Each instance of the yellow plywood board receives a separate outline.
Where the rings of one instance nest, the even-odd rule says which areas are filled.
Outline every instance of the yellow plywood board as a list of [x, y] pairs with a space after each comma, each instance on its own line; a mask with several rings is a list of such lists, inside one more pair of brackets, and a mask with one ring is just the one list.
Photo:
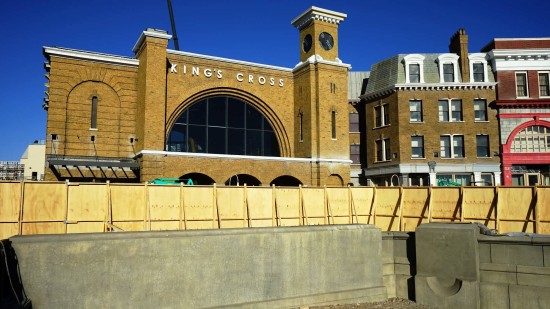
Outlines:
[[67, 227], [67, 233], [95, 233], [104, 232], [105, 228], [105, 226], [103, 222], [79, 222], [75, 224], [68, 224]]
[[216, 229], [218, 228], [217, 223], [217, 221], [211, 222], [213, 221], [187, 221], [187, 229], [189, 230], [208, 229]]
[[217, 220], [217, 212], [215, 206], [214, 187], [183, 187], [184, 203], [184, 209], [185, 217], [187, 221], [200, 220], [204, 220], [208, 221]]
[[360, 188], [350, 188], [351, 192], [353, 206], [355, 214], [362, 216], [367, 216], [372, 215], [373, 211], [374, 188], [370, 187], [362, 187]]
[[433, 187], [432, 190], [430, 199], [431, 201], [431, 211], [432, 221], [437, 222], [454, 222], [460, 220], [460, 199], [461, 187]]
[[19, 234], [19, 227], [18, 223], [0, 223], [0, 239], [6, 239]]
[[148, 225], [146, 225], [144, 221], [127, 221], [121, 222], [123, 221], [115, 221], [111, 224], [123, 231], [144, 231], [148, 230]]
[[112, 221], [146, 220], [146, 209], [145, 190], [144, 186], [135, 186], [111, 185], [110, 190], [112, 214]]
[[376, 226], [382, 230], [383, 231], [399, 231], [399, 217], [397, 216], [387, 217], [377, 216], [376, 219]]
[[410, 222], [414, 222], [418, 220], [418, 218], [428, 218], [429, 192], [429, 188], [423, 187], [425, 188], [406, 187], [408, 188], [403, 188], [402, 199], [402, 213], [403, 217], [408, 218], [413, 218]]
[[47, 222], [43, 223], [22, 223], [22, 235], [47, 234], [65, 234], [65, 224], [62, 222]]
[[540, 221], [546, 222], [550, 222], [550, 187], [540, 187], [538, 188], [537, 189], [537, 207], [539, 214], [538, 216]]
[[[376, 193], [375, 210], [377, 215], [392, 216], [399, 216], [398, 209], [400, 193], [400, 189], [397, 187], [392, 188], [377, 188]], [[378, 220], [377, 223], [378, 226]]]
[[181, 216], [180, 195], [180, 188], [176, 186], [148, 186], [148, 202], [151, 220], [179, 220]]
[[326, 224], [326, 208], [324, 194], [324, 189], [314, 188], [303, 188], [302, 191], [303, 215], [305, 221], [310, 221], [314, 219], [322, 219], [324, 223], [319, 224]]
[[[276, 212], [278, 218], [291, 218], [298, 219], [301, 213], [299, 208], [300, 202], [299, 203], [300, 196], [299, 189], [293, 189], [287, 188], [283, 189], [279, 188], [275, 190], [276, 204]], [[298, 220], [296, 220], [295, 223], [290, 225], [298, 225]], [[290, 222], [294, 222], [293, 220]]]
[[31, 183], [25, 183], [24, 192], [24, 204], [23, 221], [29, 222], [38, 221], [64, 221], [66, 218], [67, 186], [63, 183], [42, 183], [35, 182]]
[[[511, 220], [521, 222], [528, 220], [534, 220], [534, 209], [532, 209], [533, 189], [530, 187], [502, 187], [498, 189], [498, 212], [499, 220]], [[502, 226], [500, 228], [502, 231]]]
[[492, 220], [496, 220], [496, 206], [497, 202], [495, 194], [495, 189], [491, 187], [470, 187], [464, 188], [463, 195], [463, 213], [464, 221], [471, 220], [486, 222], [485, 219]]
[[21, 205], [21, 189], [22, 183], [0, 183], [0, 222], [18, 222], [19, 218], [20, 211]]
[[103, 185], [85, 184], [81, 184], [79, 185], [72, 185], [68, 186], [68, 202], [69, 204], [67, 217], [68, 221], [98, 221], [103, 222], [106, 218], [108, 209], [107, 207], [108, 203], [107, 196], [107, 186]]
[[340, 223], [351, 223], [351, 215], [350, 202], [349, 198], [350, 192], [348, 188], [327, 188], [327, 198], [329, 213], [332, 217], [345, 217], [346, 220], [342, 219], [337, 220]]
[[220, 223], [220, 228], [241, 228], [248, 227], [248, 221], [238, 220], [222, 220]]
[[[259, 219], [271, 219], [275, 217], [275, 215], [273, 212], [273, 193], [271, 188], [246, 188], [247, 201], [247, 205], [250, 219], [254, 220]], [[270, 221], [270, 226], [272, 225]]]
[[247, 219], [246, 211], [246, 207], [244, 197], [244, 187], [218, 187], [216, 193], [217, 202], [218, 208], [218, 213], [221, 221], [228, 220], [236, 220], [240, 219], [243, 220]]
[[152, 222], [151, 223], [151, 230], [156, 231], [172, 231], [179, 230], [179, 221], [154, 221]]
[[501, 233], [517, 232], [534, 233], [534, 222], [529, 222], [507, 221], [500, 221], [499, 224], [499, 228], [498, 232]]

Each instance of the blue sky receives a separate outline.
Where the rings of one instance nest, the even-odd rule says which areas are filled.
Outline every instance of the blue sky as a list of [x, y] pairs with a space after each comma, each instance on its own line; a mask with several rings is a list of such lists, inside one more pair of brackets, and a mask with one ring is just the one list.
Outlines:
[[[450, 37], [458, 28], [465, 28], [469, 37], [469, 52], [477, 52], [494, 38], [535, 37], [550, 37], [549, 9], [547, 0], [495, 1], [464, 0], [460, 1], [402, 1], [328, 0], [232, 1], [226, 0], [192, 1], [172, 0], [180, 47], [184, 51], [292, 68], [299, 60], [299, 46], [298, 31], [289, 23], [311, 5], [348, 14], [347, 18], [340, 26], [339, 53], [343, 62], [351, 64], [353, 72], [369, 70], [371, 65], [398, 53], [434, 53], [447, 51]], [[45, 139], [46, 111], [41, 109], [47, 81], [44, 76], [42, 46], [57, 46], [133, 57], [132, 48], [142, 31], [149, 27], [171, 31], [167, 2], [163, 0], [113, 0], [77, 1], [57, 0], [35, 1], [5, 1], [0, 4], [0, 32], [1, 36], [0, 57], [0, 160], [19, 160], [27, 145], [38, 139]]]

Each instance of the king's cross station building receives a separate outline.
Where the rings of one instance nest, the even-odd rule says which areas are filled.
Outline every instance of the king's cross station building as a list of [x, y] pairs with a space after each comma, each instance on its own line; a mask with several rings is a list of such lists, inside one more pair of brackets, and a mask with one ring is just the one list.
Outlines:
[[293, 69], [184, 52], [166, 48], [172, 36], [161, 30], [147, 29], [139, 37], [133, 49], [135, 58], [55, 47], [44, 47], [48, 75], [47, 122], [46, 180], [142, 182], [161, 177], [190, 178], [197, 184], [298, 185], [313, 186], [346, 185], [350, 178], [349, 134], [347, 89], [350, 66], [338, 58], [338, 27], [347, 15], [315, 7], [311, 7], [292, 21], [299, 34], [296, 48], [300, 61]]

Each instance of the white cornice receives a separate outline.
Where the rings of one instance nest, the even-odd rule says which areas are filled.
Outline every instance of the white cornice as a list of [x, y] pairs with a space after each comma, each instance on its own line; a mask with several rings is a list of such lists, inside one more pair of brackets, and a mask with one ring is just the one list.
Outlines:
[[364, 100], [368, 100], [382, 96], [390, 94], [396, 91], [405, 91], [409, 90], [413, 91], [448, 90], [465, 90], [488, 89], [495, 89], [497, 82], [484, 82], [480, 83], [426, 83], [404, 84], [396, 84], [376, 92], [365, 94], [359, 97]]
[[319, 63], [324, 64], [337, 66], [346, 68], [351, 71], [351, 66], [352, 65], [343, 63], [339, 58], [336, 58], [336, 61], [331, 61], [325, 60], [319, 55], [313, 55], [309, 57], [309, 58], [302, 62], [300, 62], [296, 65], [292, 71], [295, 72], [308, 65], [313, 64]]
[[138, 51], [146, 37], [158, 38], [161, 39], [170, 40], [172, 37], [172, 35], [167, 34], [167, 31], [149, 28], [148, 29], [142, 32], [142, 33], [135, 44], [132, 50], [135, 54]]
[[293, 69], [281, 67], [262, 64], [256, 63], [237, 60], [205, 55], [200, 54], [171, 50], [167, 50], [167, 54], [174, 55], [184, 56], [199, 59], [206, 60], [223, 62], [231, 64], [250, 66], [264, 69], [268, 69], [286, 72], [290, 73]]
[[314, 20], [318, 20], [334, 24], [338, 24], [346, 18], [347, 14], [337, 12], [320, 8], [318, 7], [312, 6], [299, 16], [292, 21], [291, 24], [300, 30], [307, 25], [310, 21]]
[[139, 66], [139, 60], [133, 58], [113, 55], [93, 52], [70, 49], [65, 48], [53, 47], [48, 47], [44, 46], [43, 49], [44, 55], [48, 58], [51, 56], [56, 56], [62, 58], [82, 60], [112, 64], [118, 65], [133, 66]]
[[550, 67], [550, 49], [500, 49], [496, 50], [493, 50], [488, 53], [488, 58], [492, 63], [493, 71], [523, 70], [548, 70]]
[[350, 164], [353, 162], [350, 160], [335, 159], [325, 158], [299, 158], [279, 157], [257, 156], [233, 155], [203, 153], [174, 152], [167, 151], [147, 150], [143, 150], [136, 154], [135, 158], [145, 155], [167, 156], [180, 157], [200, 158], [219, 159], [249, 160], [268, 161], [293, 162], [309, 163], [313, 162], [314, 163], [318, 162], [321, 163], [329, 163]]

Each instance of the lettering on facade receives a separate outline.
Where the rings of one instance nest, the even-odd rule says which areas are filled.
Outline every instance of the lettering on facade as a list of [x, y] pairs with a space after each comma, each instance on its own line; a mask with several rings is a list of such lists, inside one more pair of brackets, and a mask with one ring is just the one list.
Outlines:
[[[196, 66], [191, 66], [188, 71], [187, 65], [184, 65], [179, 68], [177, 63], [171, 63], [171, 68], [170, 66], [169, 72], [173, 74], [178, 74], [179, 71], [182, 75], [187, 75], [189, 70], [192, 77], [197, 76], [203, 76], [207, 78], [211, 78], [214, 77], [218, 79], [224, 78], [224, 73], [221, 69], [203, 68]], [[284, 79], [261, 75], [248, 74], [240, 72], [234, 76], [237, 81], [243, 83], [265, 85], [283, 87], [284, 85]]]

